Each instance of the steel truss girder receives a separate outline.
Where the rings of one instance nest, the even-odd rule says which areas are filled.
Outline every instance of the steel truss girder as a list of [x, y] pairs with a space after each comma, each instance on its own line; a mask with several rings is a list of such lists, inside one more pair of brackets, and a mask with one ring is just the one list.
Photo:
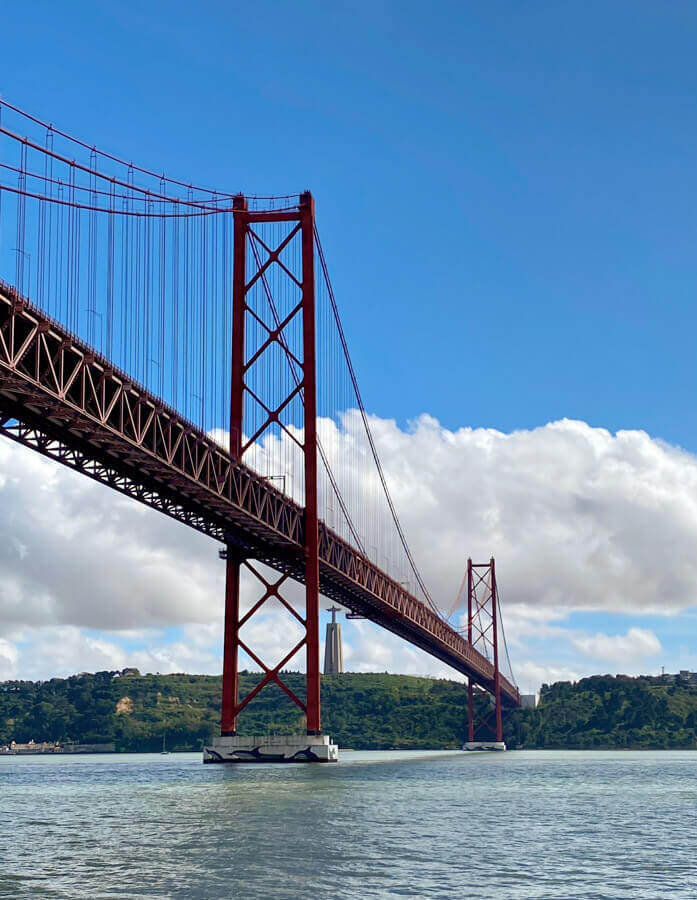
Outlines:
[[[0, 281], [0, 433], [229, 545], [242, 547], [246, 554], [302, 582], [304, 578], [303, 541], [303, 510], [268, 481], [237, 461], [197, 428], [15, 292]], [[319, 527], [320, 586], [324, 595], [435, 656], [487, 690], [493, 691], [494, 671], [490, 662], [470, 645], [467, 640], [368, 559], [320, 522]], [[501, 675], [501, 698], [507, 705], [519, 705], [518, 690]]]

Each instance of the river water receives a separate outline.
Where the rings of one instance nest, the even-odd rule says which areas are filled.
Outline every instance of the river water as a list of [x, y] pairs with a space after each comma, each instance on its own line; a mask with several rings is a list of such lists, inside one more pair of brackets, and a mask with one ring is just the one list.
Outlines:
[[697, 898], [697, 752], [524, 752], [497, 754], [357, 753], [344, 752], [339, 765], [202, 766], [199, 754], [30, 757], [0, 757], [0, 897], [123, 898], [176, 897], [293, 900], [335, 898], [583, 898], [691, 898]]

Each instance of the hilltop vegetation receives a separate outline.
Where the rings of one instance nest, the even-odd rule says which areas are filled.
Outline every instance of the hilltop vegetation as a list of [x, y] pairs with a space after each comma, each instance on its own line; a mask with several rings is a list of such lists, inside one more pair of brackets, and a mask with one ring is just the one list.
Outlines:
[[[124, 673], [103, 672], [41, 682], [16, 681], [0, 683], [0, 745], [13, 741], [44, 740], [85, 743], [113, 741], [119, 751], [154, 751], [160, 749], [165, 730], [170, 750], [197, 750], [219, 730], [221, 677], [183, 674], [142, 676], [134, 669]], [[697, 687], [685, 683], [665, 684], [650, 679], [608, 675], [544, 686], [538, 709], [517, 711], [506, 715], [504, 737], [510, 747], [539, 748], [672, 748], [697, 747]], [[463, 741], [466, 712], [466, 688], [454, 681], [385, 674], [346, 674], [322, 678], [323, 727], [341, 746], [362, 749], [459, 747]], [[304, 716], [278, 688], [262, 691], [240, 717], [240, 734], [283, 733], [304, 731]], [[297, 694], [303, 695], [304, 676], [287, 672], [284, 679]], [[242, 672], [241, 691], [246, 693], [258, 682], [259, 674]]]
[[[103, 672], [35, 683], [22, 681], [0, 683], [0, 744], [31, 739], [87, 743], [113, 740], [120, 751], [153, 751], [160, 748], [165, 730], [169, 750], [197, 750], [219, 730], [221, 678], [213, 675], [143, 675], [125, 673]], [[382, 674], [346, 674], [339, 676], [322, 676], [323, 727], [343, 747], [376, 749], [394, 747], [417, 748], [457, 747], [461, 744], [467, 691], [461, 684], [445, 680]], [[239, 734], [287, 733], [305, 730], [304, 714], [276, 687], [262, 690], [240, 717]], [[304, 675], [288, 672], [283, 679], [301, 697], [304, 693]], [[240, 676], [240, 691], [245, 694], [258, 682], [259, 674], [242, 672]]]
[[536, 710], [524, 711], [520, 718], [520, 741], [525, 747], [578, 749], [609, 748], [664, 749], [697, 747], [697, 686], [679, 680], [672, 685], [653, 678], [600, 675], [583, 679], [576, 683], [562, 682], [543, 687], [540, 704]]

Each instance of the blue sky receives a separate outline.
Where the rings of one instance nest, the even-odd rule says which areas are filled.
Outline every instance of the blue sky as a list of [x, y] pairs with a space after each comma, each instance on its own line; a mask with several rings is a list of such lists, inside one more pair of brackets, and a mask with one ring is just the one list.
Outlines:
[[[318, 221], [367, 407], [403, 426], [426, 412], [448, 428], [534, 429], [566, 416], [611, 430], [642, 429], [654, 437], [697, 453], [694, 350], [697, 271], [697, 65], [697, 6], [688, 2], [386, 3], [156, 3], [72, 1], [66, 5], [41, 1], [3, 9], [4, 53], [0, 92], [10, 101], [97, 145], [167, 174], [225, 189], [267, 193], [312, 189], [317, 199]], [[677, 662], [685, 638], [671, 621], [623, 613], [585, 612], [567, 625], [612, 634], [650, 626]]]
[[7, 54], [0, 86], [6, 98], [90, 140], [166, 172], [217, 186], [263, 193], [311, 188], [317, 196], [319, 222], [365, 394], [374, 412], [404, 421], [427, 411], [448, 426], [530, 427], [566, 415], [611, 428], [635, 427], [697, 451], [697, 425], [688, 410], [696, 387], [693, 356], [697, 173], [695, 166], [697, 69], [694, 64], [697, 10], [691, 3], [435, 3], [291, 3], [85, 3], [74, 0], [67, 7], [40, 1], [3, 10]]

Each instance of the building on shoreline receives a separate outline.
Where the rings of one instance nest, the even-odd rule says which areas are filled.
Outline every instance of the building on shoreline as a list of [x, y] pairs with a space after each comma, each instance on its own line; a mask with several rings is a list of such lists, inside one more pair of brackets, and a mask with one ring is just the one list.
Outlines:
[[115, 753], [115, 743], [109, 742], [94, 744], [79, 744], [69, 743], [62, 745], [57, 742], [46, 741], [36, 742], [32, 739], [26, 743], [20, 743], [13, 740], [9, 744], [0, 746], [0, 755], [56, 754]]
[[655, 684], [680, 684], [684, 685], [697, 686], [697, 672], [693, 672], [688, 670], [681, 670], [675, 674], [662, 671], [660, 675], [654, 675], [640, 676]]
[[539, 694], [535, 693], [530, 694], [521, 694], [520, 697], [521, 704], [521, 708], [526, 709], [535, 709], [539, 703]]

